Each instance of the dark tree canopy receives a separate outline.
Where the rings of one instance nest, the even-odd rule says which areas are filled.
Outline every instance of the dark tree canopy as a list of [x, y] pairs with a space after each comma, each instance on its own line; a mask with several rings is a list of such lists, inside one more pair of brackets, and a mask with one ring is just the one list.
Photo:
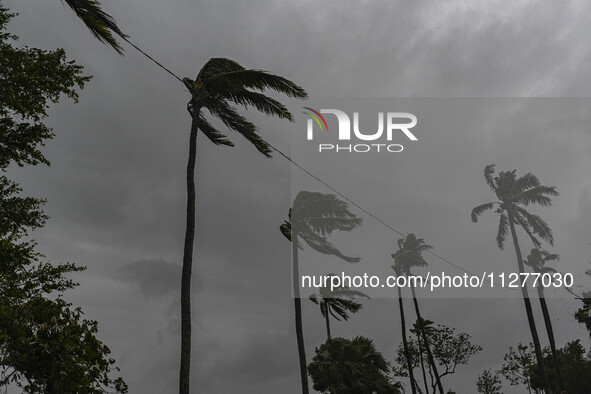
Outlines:
[[390, 377], [390, 366], [379, 351], [377, 351], [373, 343], [369, 338], [359, 336], [350, 340], [343, 338], [328, 339], [325, 344], [316, 349], [316, 353], [308, 368], [309, 373], [314, 383], [314, 389], [323, 393], [338, 394], [365, 394], [375, 392], [384, 394], [389, 393], [395, 394], [400, 392], [398, 383], [393, 383]]
[[66, 59], [64, 50], [47, 51], [14, 45], [16, 37], [6, 32], [6, 24], [15, 15], [0, 7], [0, 169], [3, 173], [0, 177], [0, 388], [13, 385], [22, 389], [24, 393], [102, 393], [108, 390], [125, 393], [128, 389], [121, 378], [113, 379], [109, 377], [116, 361], [108, 357], [111, 350], [96, 338], [97, 322], [83, 319], [81, 310], [64, 301], [60, 294], [77, 285], [66, 275], [84, 269], [71, 264], [52, 265], [36, 249], [37, 243], [29, 238], [32, 230], [43, 227], [47, 218], [42, 209], [45, 200], [21, 196], [21, 187], [4, 175], [11, 164], [23, 165], [50, 164], [40, 150], [45, 140], [52, 138], [54, 133], [41, 121], [46, 117], [49, 103], [57, 103], [62, 95], [78, 100], [76, 90], [91, 78], [82, 75], [82, 67]]

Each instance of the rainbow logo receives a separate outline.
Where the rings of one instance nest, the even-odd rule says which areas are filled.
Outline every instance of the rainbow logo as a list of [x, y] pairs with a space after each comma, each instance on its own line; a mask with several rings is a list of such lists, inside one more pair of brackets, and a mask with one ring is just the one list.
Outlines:
[[[323, 116], [317, 111], [311, 108], [307, 107], [303, 107], [303, 108], [308, 110], [312, 112], [313, 113], [305, 112], [302, 113], [311, 116], [317, 123], [321, 128], [322, 131], [326, 128], [327, 132], [328, 130], [327, 124]], [[322, 120], [323, 124], [319, 121]], [[324, 128], [323, 126], [324, 123]]]

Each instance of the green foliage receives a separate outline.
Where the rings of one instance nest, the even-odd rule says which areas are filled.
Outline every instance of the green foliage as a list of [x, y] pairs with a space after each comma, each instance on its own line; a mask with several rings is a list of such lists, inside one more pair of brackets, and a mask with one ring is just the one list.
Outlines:
[[0, 151], [0, 169], [5, 170], [9, 163], [13, 162], [20, 166], [25, 164], [34, 165], [40, 163], [49, 164], [39, 149], [44, 141], [53, 137], [52, 130], [40, 121], [47, 116], [47, 110], [51, 102], [56, 103], [62, 94], [76, 101], [78, 97], [76, 87], [82, 88], [91, 77], [82, 75], [82, 67], [66, 59], [64, 49], [49, 51], [23, 46], [17, 47], [13, 46], [17, 37], [6, 32], [6, 25], [15, 14], [8, 13], [6, 9], [0, 7]]
[[501, 380], [498, 375], [498, 372], [493, 372], [489, 369], [479, 374], [478, 379], [476, 383], [477, 387], [477, 392], [483, 394], [501, 394], [500, 390], [502, 389]]
[[[579, 340], [568, 342], [562, 349], [557, 349], [557, 356], [564, 388], [567, 393], [586, 393], [591, 392], [591, 362]], [[519, 344], [517, 349], [510, 348], [509, 352], [505, 357], [505, 362], [499, 372], [513, 385], [525, 386], [529, 392], [542, 393], [542, 379], [536, 367], [533, 346]], [[544, 359], [543, 366], [552, 387], [556, 390], [558, 383], [550, 350], [547, 346], [543, 349]]]
[[392, 393], [400, 393], [399, 384], [393, 383], [389, 377], [390, 367], [380, 352], [377, 351], [373, 343], [369, 338], [359, 336], [350, 340], [343, 338], [328, 339], [325, 344], [316, 349], [316, 353], [308, 368], [309, 373], [314, 383], [314, 389], [323, 393], [338, 394], [364, 394], [376, 392], [381, 394]]
[[91, 32], [98, 40], [111, 46], [121, 55], [123, 51], [119, 44], [114, 37], [113, 32], [124, 39], [128, 37], [118, 27], [113, 17], [102, 10], [100, 2], [96, 0], [64, 0], [67, 5], [71, 8]]
[[[49, 393], [53, 394], [102, 393], [109, 388], [121, 393], [127, 392], [127, 387], [121, 378], [111, 379], [108, 374], [114, 369], [114, 360], [109, 357], [110, 350], [96, 338], [97, 322], [83, 319], [81, 310], [64, 301], [60, 294], [77, 285], [66, 275], [84, 269], [71, 264], [54, 265], [46, 261], [44, 256], [35, 250], [37, 245], [29, 236], [30, 231], [44, 226], [47, 217], [41, 210], [44, 200], [19, 195], [22, 191], [18, 184], [1, 175], [0, 180], [0, 387], [11, 385], [21, 388], [24, 393]], [[51, 130], [40, 121], [47, 116], [48, 103], [59, 101], [61, 94], [77, 100], [76, 86], [82, 87], [89, 77], [81, 76], [82, 68], [73, 62], [66, 60], [63, 50], [47, 51], [25, 47], [14, 48], [11, 44], [15, 37], [6, 32], [6, 24], [13, 15], [0, 7], [0, 169], [5, 172], [11, 163], [33, 165], [48, 162], [39, 149], [45, 141], [53, 136]]]

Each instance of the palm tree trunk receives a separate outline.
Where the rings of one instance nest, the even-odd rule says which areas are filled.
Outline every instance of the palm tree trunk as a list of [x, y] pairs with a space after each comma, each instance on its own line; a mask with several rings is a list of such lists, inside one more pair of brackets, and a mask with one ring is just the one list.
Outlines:
[[193, 248], [195, 233], [195, 182], [194, 177], [196, 157], [196, 140], [199, 126], [198, 123], [200, 108], [195, 108], [193, 112], [189, 145], [189, 154], [186, 177], [187, 187], [186, 228], [184, 244], [182, 272], [181, 277], [181, 355], [179, 385], [179, 394], [190, 394], [190, 372], [191, 350], [191, 280], [193, 256]]
[[404, 311], [403, 301], [400, 287], [398, 287], [398, 295], [400, 315], [402, 336], [403, 342], [403, 346], [407, 363], [407, 367], [411, 384], [412, 393], [416, 394], [416, 382], [414, 377], [412, 364], [406, 334], [406, 327]]
[[302, 390], [302, 394], [309, 394], [307, 374], [306, 358], [304, 342], [301, 308], [301, 302], [299, 286], [299, 265], [297, 245], [298, 245], [297, 229], [294, 227], [292, 231], [292, 278], [294, 297], [296, 334], [297, 340], [299, 358]]
[[331, 335], [329, 319], [329, 307], [325, 301], [324, 303], [324, 308], [326, 325], [327, 333], [327, 339], [331, 339]]
[[411, 283], [411, 289], [413, 297], [413, 300], [418, 321], [419, 321], [419, 326], [424, 343], [427, 354], [428, 360], [431, 367], [435, 376], [437, 386], [440, 394], [445, 394], [436, 365], [434, 358], [432, 354], [424, 326], [423, 320], [421, 316], [415, 290], [413, 285]]
[[545, 299], [543, 289], [538, 283], [537, 287], [541, 309], [542, 309], [543, 316], [546, 329], [550, 344], [551, 350], [554, 366], [557, 376], [560, 391], [564, 391], [564, 386], [562, 380], [556, 349], [555, 340], [552, 324], [550, 317], [549, 311]]
[[423, 380], [424, 378], [425, 393], [427, 394], [429, 393], [426, 374], [424, 360], [422, 351], [423, 351], [421, 338], [420, 333], [421, 332], [417, 332], [417, 339], [418, 343], [420, 360], [422, 372]]
[[[539, 338], [536, 327], [533, 311], [526, 287], [523, 284], [523, 279], [520, 285], [527, 316], [528, 322], [533, 340], [538, 368], [544, 386], [544, 390], [547, 394], [551, 393], [549, 382], [544, 367], [543, 357], [540, 344]], [[508, 210], [508, 218], [513, 241], [516, 254], [519, 271], [520, 274], [525, 272], [524, 268], [522, 255], [520, 249], [516, 232], [512, 213]]]

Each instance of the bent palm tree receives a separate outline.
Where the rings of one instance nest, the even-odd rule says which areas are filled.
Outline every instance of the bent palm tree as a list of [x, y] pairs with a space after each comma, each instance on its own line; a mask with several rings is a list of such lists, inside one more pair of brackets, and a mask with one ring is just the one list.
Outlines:
[[187, 191], [186, 223], [181, 284], [181, 360], [179, 389], [181, 394], [189, 394], [191, 335], [190, 293], [193, 256], [193, 246], [195, 234], [195, 182], [194, 177], [196, 157], [196, 138], [199, 130], [216, 145], [233, 146], [232, 142], [206, 120], [201, 108], [207, 109], [211, 115], [220, 119], [228, 128], [238, 132], [254, 145], [265, 157], [271, 157], [271, 148], [257, 133], [257, 127], [238, 112], [233, 104], [241, 105], [245, 107], [251, 106], [265, 114], [292, 121], [292, 115], [283, 104], [261, 93], [269, 89], [277, 91], [291, 97], [304, 98], [308, 96], [302, 88], [287, 79], [259, 70], [247, 70], [234, 61], [223, 58], [215, 58], [209, 60], [198, 73], [195, 82], [187, 78], [182, 79], [192, 95], [188, 105], [188, 110], [192, 118], [189, 143], [189, 155], [186, 173]]
[[[348, 321], [349, 317], [349, 313], [356, 313], [363, 307], [360, 303], [353, 301], [353, 298], [358, 297], [364, 297], [369, 298], [367, 295], [360, 291], [348, 289], [350, 288], [343, 286], [336, 287], [332, 290], [327, 286], [320, 288], [319, 294], [313, 294], [309, 296], [310, 300], [317, 305], [319, 305], [321, 313], [325, 319], [327, 332], [327, 339], [331, 339], [330, 322], [329, 322], [331, 314], [338, 321], [343, 320]], [[334, 275], [332, 273], [329, 277]]]
[[[553, 329], [548, 307], [544, 295], [544, 287], [538, 283], [536, 286], [543, 315], [546, 330], [549, 340], [554, 366], [557, 376], [560, 391], [563, 391], [563, 384], [557, 354]], [[524, 263], [538, 273], [542, 275], [555, 273], [557, 271], [550, 267], [546, 266], [546, 263], [559, 260], [559, 255], [549, 253], [549, 252], [533, 248]]]
[[123, 33], [118, 27], [114, 18], [102, 10], [100, 2], [96, 0], [63, 0], [75, 13], [82, 21], [90, 31], [98, 40], [111, 46], [121, 55], [123, 50], [113, 35], [114, 32], [126, 41], [128, 36]]
[[335, 231], [350, 231], [357, 227], [361, 224], [361, 219], [349, 211], [347, 203], [340, 200], [334, 195], [315, 192], [301, 191], [297, 195], [289, 212], [288, 219], [279, 227], [282, 233], [292, 244], [292, 281], [294, 297], [295, 319], [301, 379], [303, 394], [309, 393], [306, 369], [306, 360], [301, 311], [301, 304], [299, 284], [299, 269], [298, 250], [303, 248], [299, 241], [300, 237], [313, 249], [323, 254], [333, 255], [351, 263], [357, 262], [361, 259], [343, 255], [339, 250], [325, 238]]
[[[410, 329], [410, 332], [416, 335], [417, 339], [418, 350], [423, 379], [425, 387], [425, 394], [430, 393], [427, 385], [427, 379], [426, 372], [423, 355], [423, 344], [421, 336], [422, 336], [421, 325], [418, 320], [413, 324], [413, 328]], [[423, 318], [422, 325], [429, 336], [433, 334], [432, 333], [435, 329], [434, 325], [433, 327], [434, 322], [430, 320], [424, 320]]]
[[[405, 275], [410, 276], [412, 268], [426, 266], [427, 264], [421, 253], [432, 248], [431, 246], [426, 244], [422, 238], [416, 238], [415, 234], [410, 233], [404, 238], [398, 240], [397, 242], [399, 249], [396, 253], [392, 255], [396, 263], [392, 267], [396, 272], [400, 272]], [[431, 349], [425, 328], [423, 324], [424, 320], [421, 315], [417, 297], [414, 286], [410, 280], [409, 282], [412, 293], [414, 306], [417, 319], [423, 340], [429, 363], [432, 369], [435, 378], [436, 384], [440, 394], [444, 394], [444, 391], [433, 355]]]
[[[545, 207], [551, 205], [550, 196], [558, 196], [556, 188], [541, 185], [537, 177], [529, 173], [517, 179], [516, 170], [501, 172], [494, 178], [494, 164], [485, 167], [484, 174], [485, 180], [497, 197], [498, 201], [482, 204], [474, 208], [471, 213], [472, 222], [477, 222], [480, 215], [484, 212], [496, 207], [495, 212], [501, 215], [497, 235], [497, 245], [502, 251], [507, 234], [510, 229], [516, 255], [519, 273], [524, 273], [524, 265], [515, 227], [516, 222], [525, 231], [536, 247], [540, 247], [541, 244], [536, 235], [551, 245], [553, 244], [552, 232], [547, 223], [538, 216], [530, 213], [524, 207], [534, 203]], [[543, 357], [532, 308], [527, 289], [524, 285], [522, 276], [521, 290], [527, 317], [533, 341], [539, 371], [542, 378], [545, 392], [550, 393], [549, 382], [543, 364]]]

